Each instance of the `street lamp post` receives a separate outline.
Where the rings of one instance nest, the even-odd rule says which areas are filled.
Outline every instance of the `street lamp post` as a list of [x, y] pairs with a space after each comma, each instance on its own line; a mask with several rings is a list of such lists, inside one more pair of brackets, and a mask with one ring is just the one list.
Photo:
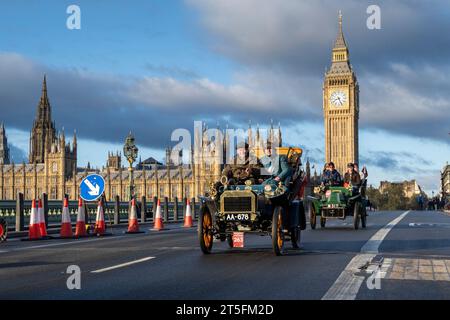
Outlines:
[[129, 164], [129, 169], [128, 167], [129, 175], [129, 197], [130, 201], [133, 198], [134, 194], [134, 190], [133, 169], [133, 164], [134, 162], [137, 158], [138, 153], [138, 149], [136, 145], [135, 144], [135, 139], [131, 132], [130, 130], [130, 132], [126, 138], [123, 150], [126, 158]]

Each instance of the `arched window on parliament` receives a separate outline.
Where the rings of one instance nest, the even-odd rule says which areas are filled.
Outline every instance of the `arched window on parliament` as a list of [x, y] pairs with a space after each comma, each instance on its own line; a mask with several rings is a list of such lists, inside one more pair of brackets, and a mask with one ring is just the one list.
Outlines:
[[51, 190], [50, 195], [50, 199], [57, 199], [57, 189], [56, 187], [52, 187]]
[[25, 200], [31, 200], [32, 198], [31, 190], [30, 188], [26, 188], [25, 191]]
[[178, 197], [178, 187], [177, 185], [173, 185], [172, 188], [172, 198]]
[[116, 186], [112, 186], [111, 189], [111, 195], [114, 199], [115, 198], [117, 194], [117, 190]]
[[164, 188], [165, 189], [163, 185], [161, 185], [159, 189], [159, 198], [162, 198], [166, 196], [165, 192]]
[[153, 195], [153, 186], [149, 185], [148, 187], [147, 185], [147, 191], [146, 196], [149, 200]]
[[189, 185], [185, 185], [184, 188], [184, 197], [189, 199], [191, 197], [190, 193], [190, 189]]

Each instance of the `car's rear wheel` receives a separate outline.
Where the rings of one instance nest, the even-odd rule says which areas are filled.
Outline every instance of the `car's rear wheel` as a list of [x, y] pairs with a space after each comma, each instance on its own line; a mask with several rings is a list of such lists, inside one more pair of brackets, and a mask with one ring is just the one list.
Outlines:
[[203, 206], [200, 211], [199, 217], [198, 228], [198, 235], [201, 249], [204, 254], [208, 254], [211, 253], [213, 242], [213, 229], [212, 218], [211, 214], [206, 206]]
[[310, 225], [313, 230], [316, 228], [316, 213], [315, 208], [312, 202], [310, 202], [309, 207], [309, 211]]
[[367, 213], [366, 210], [367, 210], [366, 207], [362, 206], [361, 215], [361, 224], [362, 228], [366, 228]]
[[354, 205], [354, 209], [353, 220], [354, 228], [356, 231], [359, 227], [361, 214], [361, 204], [358, 202], [357, 201]]
[[325, 228], [326, 224], [326, 218], [321, 217], [320, 220], [320, 222], [321, 228]]
[[272, 242], [273, 248], [275, 255], [279, 256], [283, 254], [284, 252], [284, 244], [283, 221], [283, 209], [281, 206], [277, 206], [274, 210], [272, 222]]
[[6, 240], [8, 231], [7, 224], [6, 220], [2, 219], [0, 219], [0, 242], [2, 242]]
[[292, 246], [294, 249], [299, 249], [300, 247], [301, 234], [301, 230], [299, 226], [291, 228], [291, 233], [290, 231], [291, 236], [291, 240]]

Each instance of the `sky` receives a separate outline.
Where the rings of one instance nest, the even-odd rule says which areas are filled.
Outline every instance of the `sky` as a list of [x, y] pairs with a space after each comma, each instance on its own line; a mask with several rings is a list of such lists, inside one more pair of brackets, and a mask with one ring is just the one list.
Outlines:
[[[171, 141], [171, 132], [178, 128], [193, 129], [195, 120], [204, 120], [211, 126], [246, 128], [249, 120], [263, 127], [280, 122], [285, 144], [303, 146], [307, 158], [318, 168], [324, 164], [324, 135], [322, 105], [322, 89], [324, 72], [331, 62], [331, 51], [338, 29], [337, 14], [342, 9], [344, 34], [350, 50], [350, 59], [360, 86], [360, 164], [368, 166], [370, 183], [377, 186], [381, 180], [400, 181], [414, 178], [429, 193], [439, 191], [440, 171], [450, 158], [450, 13], [450, 3], [446, 1], [399, 0], [395, 1], [333, 0], [246, 0], [124, 1], [108, 0], [86, 1], [43, 0], [38, 1], [0, 2], [0, 122], [4, 122], [15, 163], [27, 157], [29, 133], [39, 100], [42, 78], [46, 74], [52, 112], [58, 129], [70, 138], [76, 129], [78, 140], [78, 165], [104, 166], [108, 151], [121, 150], [127, 133], [132, 129], [143, 159], [152, 156], [162, 161], [165, 147], [177, 144]], [[366, 25], [367, 6], [377, 4], [381, 11], [381, 30], [369, 30]], [[81, 11], [81, 30], [71, 30], [66, 27], [68, 5], [77, 4]]]

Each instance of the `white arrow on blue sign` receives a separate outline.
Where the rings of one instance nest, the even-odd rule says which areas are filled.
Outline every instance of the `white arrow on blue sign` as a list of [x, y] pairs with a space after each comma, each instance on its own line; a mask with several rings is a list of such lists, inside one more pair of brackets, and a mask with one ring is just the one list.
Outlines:
[[97, 174], [90, 174], [84, 178], [81, 182], [80, 187], [80, 196], [83, 200], [88, 201], [93, 201], [97, 199], [101, 196], [104, 191], [105, 186], [105, 182], [102, 176]]

